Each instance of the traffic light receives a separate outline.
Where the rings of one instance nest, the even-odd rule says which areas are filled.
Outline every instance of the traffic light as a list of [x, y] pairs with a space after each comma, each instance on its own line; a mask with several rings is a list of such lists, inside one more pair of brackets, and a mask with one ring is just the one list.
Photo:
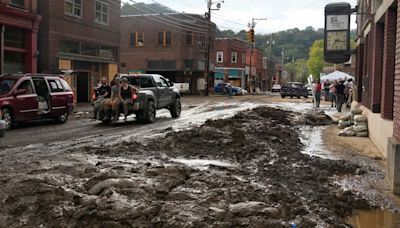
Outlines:
[[254, 29], [250, 29], [250, 30], [246, 32], [247, 41], [250, 43], [254, 43], [255, 42], [254, 33]]

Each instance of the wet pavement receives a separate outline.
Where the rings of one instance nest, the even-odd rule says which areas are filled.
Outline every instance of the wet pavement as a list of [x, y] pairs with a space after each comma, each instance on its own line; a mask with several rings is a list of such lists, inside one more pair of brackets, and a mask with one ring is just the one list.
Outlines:
[[[11, 142], [0, 150], [0, 181], [2, 188], [0, 192], [0, 225], [6, 227], [132, 227], [205, 227], [209, 226], [226, 227], [248, 226], [253, 227], [289, 227], [292, 222], [301, 227], [340, 227], [357, 226], [348, 217], [357, 209], [383, 208], [392, 216], [397, 209], [396, 204], [372, 183], [382, 182], [385, 170], [375, 161], [367, 158], [348, 148], [336, 148], [341, 152], [327, 150], [323, 136], [326, 126], [311, 126], [304, 119], [312, 107], [311, 103], [293, 99], [291, 103], [279, 103], [264, 97], [242, 97], [231, 100], [224, 98], [208, 99], [186, 98], [181, 118], [172, 120], [167, 110], [159, 111], [157, 123], [150, 125], [142, 125], [135, 122], [121, 123], [112, 126], [102, 125], [88, 119], [74, 120], [62, 126], [49, 124], [45, 126], [33, 125], [6, 132]], [[325, 116], [311, 114], [312, 120], [326, 123]], [[19, 144], [20, 135], [31, 135], [30, 139]], [[328, 113], [335, 111], [327, 107], [322, 107]], [[64, 127], [66, 132], [57, 132]]]

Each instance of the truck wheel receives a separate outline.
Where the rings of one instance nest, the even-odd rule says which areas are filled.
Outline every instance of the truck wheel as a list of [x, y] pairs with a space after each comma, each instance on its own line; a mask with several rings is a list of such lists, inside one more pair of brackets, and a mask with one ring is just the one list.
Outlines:
[[2, 113], [2, 118], [5, 122], [5, 126], [6, 130], [13, 128], [15, 126], [15, 122], [14, 117], [11, 110], [7, 108], [6, 108], [1, 111]]
[[146, 123], [151, 123], [155, 122], [156, 116], [156, 109], [153, 101], [149, 101], [145, 112], [145, 117], [144, 119]]
[[181, 111], [181, 105], [180, 98], [176, 98], [174, 102], [170, 107], [170, 111], [171, 115], [173, 118], [177, 118], [180, 117]]
[[54, 118], [55, 122], [59, 124], [62, 124], [67, 122], [68, 118], [68, 113], [64, 113], [64, 114], [58, 116]]
[[302, 96], [297, 96], [298, 99], [302, 98], [300, 97]]
[[305, 99], [308, 99], [308, 96], [304, 96]]

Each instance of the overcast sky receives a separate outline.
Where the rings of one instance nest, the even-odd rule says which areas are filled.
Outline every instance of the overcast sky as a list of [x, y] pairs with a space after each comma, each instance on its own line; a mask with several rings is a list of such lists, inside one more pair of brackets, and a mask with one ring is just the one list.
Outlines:
[[[219, 11], [213, 11], [212, 16], [212, 21], [217, 24], [221, 30], [231, 29], [237, 32], [243, 29], [247, 29], [248, 22], [253, 18], [267, 18], [267, 21], [261, 21], [256, 26], [256, 33], [270, 34], [268, 33], [294, 28], [303, 29], [308, 26], [312, 26], [315, 28], [323, 28], [324, 24], [324, 8], [326, 4], [334, 2], [344, 2], [344, 0], [224, 0]], [[202, 14], [207, 10], [206, 0], [143, 0], [141, 1], [135, 0], [135, 2], [155, 3], [156, 2], [160, 3], [179, 12]], [[351, 28], [356, 28], [355, 21], [355, 16], [352, 16]], [[358, 0], [349, 0], [353, 8]], [[129, 2], [129, 0], [122, 0], [122, 2]]]

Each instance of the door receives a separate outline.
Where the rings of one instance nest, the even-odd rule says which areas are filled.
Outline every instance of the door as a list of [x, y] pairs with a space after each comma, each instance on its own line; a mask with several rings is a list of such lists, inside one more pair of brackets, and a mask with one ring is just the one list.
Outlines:
[[30, 120], [38, 118], [38, 97], [35, 91], [31, 80], [30, 79], [26, 79], [26, 80], [21, 81], [17, 88], [14, 92], [21, 91], [25, 91], [24, 93], [16, 95], [15, 98], [15, 118], [17, 121], [21, 121]]
[[51, 114], [52, 116], [56, 116], [64, 114], [68, 112], [68, 108], [69, 98], [68, 92], [65, 91], [60, 80], [61, 79], [53, 78], [47, 78], [47, 82], [49, 86], [50, 92], [50, 102]]
[[77, 102], [89, 102], [89, 73], [87, 72], [79, 72], [77, 76]]
[[158, 97], [158, 103], [157, 108], [162, 108], [166, 107], [169, 103], [168, 102], [168, 98], [167, 93], [169, 88], [168, 87], [168, 86], [164, 80], [162, 80], [160, 76], [154, 76], [154, 81], [155, 79], [157, 89]]
[[163, 89], [165, 89], [165, 102], [164, 107], [168, 106], [172, 103], [174, 92], [172, 88], [169, 87], [170, 83], [163, 77], [161, 77], [161, 78]]

